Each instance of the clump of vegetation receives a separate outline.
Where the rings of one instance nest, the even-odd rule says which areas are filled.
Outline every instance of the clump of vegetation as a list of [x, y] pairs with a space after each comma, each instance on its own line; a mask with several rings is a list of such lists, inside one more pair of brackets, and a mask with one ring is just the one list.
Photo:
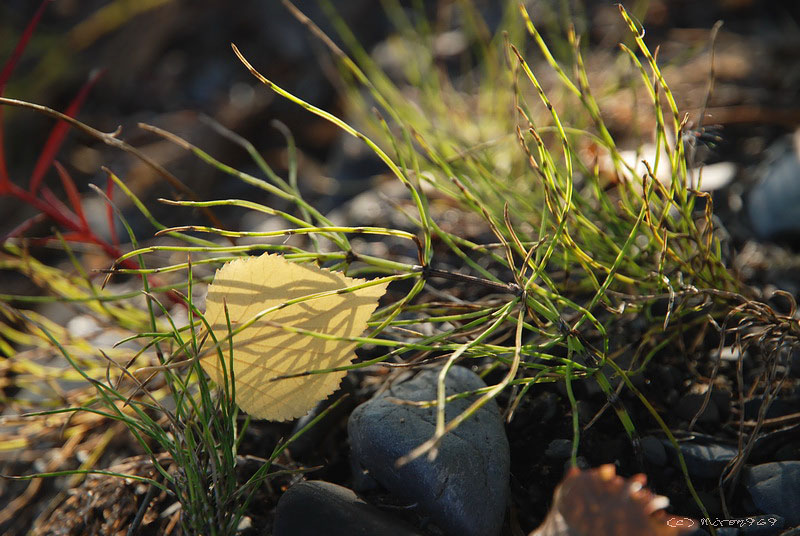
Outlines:
[[[431, 44], [437, 31], [423, 14], [412, 20], [394, 1], [385, 3], [398, 31], [394, 45], [407, 61], [400, 77], [393, 79], [364, 51], [332, 9], [327, 13], [350, 50], [346, 54], [297, 12], [330, 49], [345, 83], [349, 123], [296, 97], [265, 77], [233, 46], [237, 57], [266, 87], [362, 141], [405, 188], [406, 197], [391, 200], [407, 223], [393, 226], [336, 225], [300, 195], [297, 157], [290, 157], [286, 179], [273, 171], [250, 144], [219, 128], [250, 153], [262, 177], [232, 168], [185, 140], [152, 126], [143, 127], [181, 146], [220, 171], [295, 206], [291, 213], [245, 199], [160, 201], [187, 210], [226, 207], [276, 216], [286, 221], [285, 229], [266, 232], [228, 231], [218, 224], [165, 227], [119, 178], [108, 170], [109, 188], [99, 194], [123, 224], [130, 245], [104, 242], [85, 220], [76, 186], [54, 159], [68, 124], [118, 149], [143, 156], [114, 135], [103, 134], [74, 119], [84, 95], [64, 115], [42, 106], [2, 97], [0, 105], [29, 108], [60, 120], [26, 191], [10, 181], [0, 152], [0, 193], [31, 204], [60, 228], [52, 237], [72, 261], [72, 272], [51, 267], [30, 255], [23, 225], [4, 241], [0, 267], [22, 274], [42, 288], [43, 296], [1, 295], [3, 378], [17, 391], [5, 390], [4, 448], [20, 450], [48, 441], [59, 447], [82, 445], [95, 453], [78, 468], [64, 470], [59, 459], [34, 477], [98, 473], [93, 464], [122, 426], [151, 457], [160, 477], [142, 479], [180, 501], [180, 521], [187, 534], [233, 534], [260, 483], [276, 474], [273, 463], [294, 438], [285, 441], [242, 483], [238, 448], [250, 419], [240, 419], [234, 400], [234, 325], [214, 343], [196, 295], [211, 281], [210, 267], [261, 251], [277, 252], [290, 261], [407, 285], [373, 314], [366, 337], [333, 335], [334, 339], [373, 346], [376, 357], [355, 364], [293, 373], [292, 378], [360, 369], [383, 363], [442, 363], [436, 434], [402, 461], [434, 454], [441, 438], [487, 402], [505, 393], [508, 419], [534, 385], [563, 381], [573, 409], [573, 465], [582, 436], [572, 384], [582, 379], [598, 383], [634, 444], [640, 434], [619, 398], [621, 392], [634, 394], [674, 444], [672, 432], [630, 378], [642, 373], [658, 352], [677, 343], [687, 328], [712, 323], [742, 346], [757, 344], [776, 362], [800, 333], [796, 320], [752, 299], [727, 268], [714, 228], [712, 200], [691, 187], [685, 144], [692, 136], [639, 26], [620, 5], [631, 45], [620, 47], [650, 98], [658, 156], [640, 177], [622, 157], [589, 81], [579, 37], [570, 29], [554, 54], [524, 7], [509, 1], [500, 27], [489, 30], [474, 5], [459, 4], [464, 44], [459, 78], [448, 77]], [[496, 381], [458, 418], [444, 422], [444, 374], [457, 362], [466, 362]], [[35, 304], [51, 301], [71, 304], [120, 341], [112, 347], [64, 329], [36, 311]], [[75, 243], [99, 245], [114, 261], [101, 285], [72, 252]], [[128, 197], [153, 227], [154, 237], [137, 236], [114, 205], [113, 191]], [[406, 245], [409, 257], [384, 258], [359, 250], [366, 239]], [[466, 236], [440, 216], [451, 209], [482, 224], [483, 235]], [[40, 184], [50, 164], [55, 165], [71, 206], [67, 207]], [[210, 351], [217, 354], [222, 371], [220, 385], [211, 385], [199, 362]], [[648, 320], [639, 340], [616, 340], [614, 336], [642, 316]], [[141, 290], [116, 291], [105, 283], [127, 274], [141, 280]], [[668, 158], [672, 179], [665, 184], [652, 175], [659, 158]], [[1, 90], [34, 26], [30, 26], [0, 79]], [[533, 60], [540, 57], [554, 75], [546, 85]], [[253, 239], [304, 237], [289, 244], [254, 243]], [[166, 265], [159, 255], [166, 252], [186, 259]], [[63, 388], [63, 381], [81, 380], [80, 387]], [[611, 161], [611, 172], [601, 170], [600, 159]], [[151, 161], [176, 186], [181, 182]], [[99, 424], [112, 422], [108, 432], [98, 434]], [[307, 337], [332, 336], [305, 330]], [[452, 300], [436, 299], [444, 291]]]

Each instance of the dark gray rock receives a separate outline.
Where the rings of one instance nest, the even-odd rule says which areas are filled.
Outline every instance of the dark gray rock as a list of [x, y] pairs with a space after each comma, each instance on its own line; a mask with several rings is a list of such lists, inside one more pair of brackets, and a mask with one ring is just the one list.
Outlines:
[[708, 445], [689, 443], [682, 443], [680, 447], [687, 465], [690, 475], [700, 478], [718, 478], [726, 466], [737, 454], [737, 449], [733, 446], [717, 444], [708, 444]]
[[769, 515], [753, 516], [745, 519], [740, 527], [739, 532], [742, 536], [772, 536], [785, 527], [785, 520], [779, 515]]
[[[708, 527], [710, 523], [715, 526], [717, 536], [773, 536], [779, 533], [783, 529], [785, 522], [782, 517], [774, 515], [765, 515], [761, 516], [753, 516], [745, 518], [726, 519], [718, 518], [713, 518], [708, 522], [703, 523], [696, 525], [694, 530], [685, 536], [708, 536], [709, 532], [704, 527]], [[780, 536], [785, 536], [782, 532]]]
[[[581, 456], [577, 456], [576, 461], [575, 467], [583, 471], [591, 468], [591, 464], [585, 457]], [[572, 460], [565, 460], [563, 467], [563, 472], [565, 473], [569, 471], [572, 467]]]
[[545, 456], [554, 459], [563, 459], [571, 457], [572, 441], [567, 439], [556, 439], [551, 441], [545, 452]]
[[[693, 419], [700, 412], [696, 422], [702, 424], [709, 424], [718, 422], [720, 418], [718, 409], [714, 401], [710, 400], [703, 409], [705, 394], [688, 393], [681, 397], [675, 410], [677, 415], [682, 419], [689, 421]], [[699, 411], [703, 408], [702, 412]]]
[[665, 448], [661, 441], [654, 436], [644, 436], [641, 440], [641, 445], [645, 459], [649, 462], [659, 467], [665, 465], [667, 461], [667, 453]]
[[[348, 426], [354, 466], [367, 473], [398, 498], [414, 504], [447, 534], [463, 536], [490, 536], [499, 534], [503, 523], [508, 495], [510, 458], [509, 447], [499, 409], [492, 400], [443, 439], [436, 459], [432, 461], [425, 455], [399, 468], [395, 462], [432, 436], [435, 429], [435, 407], [424, 408], [394, 403], [388, 397], [411, 401], [435, 400], [438, 370], [425, 370], [410, 380], [394, 385], [381, 395], [359, 406], [351, 415]], [[464, 367], [454, 367], [447, 373], [447, 395], [484, 388], [486, 384], [475, 374]], [[448, 422], [471, 404], [476, 397], [454, 400], [446, 406], [446, 418]]]
[[800, 472], [800, 461], [788, 461], [762, 464], [746, 469], [744, 473], [744, 484], [750, 493], [754, 504], [763, 512], [776, 514], [784, 518], [789, 526], [800, 525]]
[[800, 377], [800, 351], [795, 351], [790, 355], [789, 360], [789, 364], [791, 373], [796, 377]]
[[417, 532], [405, 526], [404, 522], [393, 517], [364, 502], [352, 490], [324, 481], [304, 481], [291, 486], [282, 496], [277, 506], [273, 536], [420, 536]]
[[773, 461], [795, 461], [800, 460], [800, 443], [792, 443], [784, 445], [776, 450], [775, 455]]
[[[796, 413], [800, 410], [800, 400], [795, 396], [787, 396], [770, 400], [764, 418], [769, 419], [777, 418], [791, 414]], [[744, 412], [745, 420], [757, 420], [762, 410], [762, 405], [766, 403], [763, 396], [759, 396], [747, 400], [744, 405]]]
[[[680, 442], [679, 446], [685, 460], [689, 474], [693, 477], [707, 479], [717, 479], [725, 467], [737, 454], [737, 449], [733, 446], [704, 442]], [[677, 460], [674, 449], [668, 440], [661, 440], [664, 447], [672, 454], [673, 458]]]
[[800, 156], [796, 151], [800, 134], [795, 133], [794, 144], [785, 139], [777, 142], [767, 151], [770, 155], [764, 166], [762, 179], [751, 191], [748, 197], [748, 210], [751, 222], [756, 233], [763, 238], [770, 238], [780, 233], [797, 233], [800, 229]]
[[[751, 458], [759, 460], [784, 461], [786, 460], [778, 459], [779, 451], [786, 452], [785, 448], [794, 445], [800, 445], [800, 424], [796, 424], [785, 428], [774, 431], [762, 433], [756, 440], [752, 453]], [[800, 457], [793, 459], [795, 460], [800, 459]]]

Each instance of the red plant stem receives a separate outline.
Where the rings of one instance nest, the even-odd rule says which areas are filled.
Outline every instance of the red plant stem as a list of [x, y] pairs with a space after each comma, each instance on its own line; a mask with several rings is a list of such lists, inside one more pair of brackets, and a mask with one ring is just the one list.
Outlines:
[[42, 200], [49, 204], [56, 211], [60, 213], [62, 217], [67, 218], [72, 221], [75, 227], [82, 230], [87, 230], [87, 227], [83, 226], [79, 219], [50, 189], [45, 187], [41, 189], [40, 194]]
[[[92, 243], [102, 248], [103, 250], [110, 258], [115, 259], [121, 257], [123, 252], [99, 238], [88, 228], [84, 228], [80, 223], [65, 215], [52, 205], [32, 195], [26, 190], [13, 183], [8, 183], [7, 187], [8, 189], [7, 193], [23, 202], [32, 206], [60, 225], [78, 235], [85, 237], [85, 242]], [[137, 262], [127, 259], [119, 265], [123, 267], [135, 269], [140, 267]]]
[[[29, 22], [19, 39], [10, 57], [6, 62], [0, 74], [0, 95], [2, 95], [6, 84], [26, 47], [28, 42], [43, 14], [46, 5], [53, 0], [43, 0], [36, 12]], [[10, 181], [9, 175], [7, 170], [4, 149], [4, 139], [2, 125], [2, 110], [0, 107], [0, 192], [5, 191]]]
[[62, 183], [73, 210], [83, 227], [88, 229], [89, 225], [85, 215], [77, 188], [74, 182], [64, 167], [56, 159], [53, 163]]
[[[54, 113], [48, 114], [60, 119], [52, 129], [31, 174], [28, 189], [21, 188], [10, 180], [4, 148], [3, 108], [0, 104], [0, 196], [9, 195], [39, 210], [39, 214], [18, 225], [6, 238], [20, 235], [46, 217], [67, 230], [61, 236], [69, 241], [96, 244], [113, 260], [122, 256], [114, 223], [113, 208], [109, 205], [107, 211], [113, 245], [103, 240], [92, 231], [86, 218], [75, 183], [61, 164], [55, 158], [70, 128], [77, 123], [74, 118], [103, 71], [99, 71], [92, 74], [71, 102], [64, 114]], [[43, 0], [21, 35], [11, 55], [0, 72], [0, 98], [7, 84], [47, 6], [52, 0]], [[51, 165], [55, 167], [70, 203], [72, 210], [49, 189], [40, 186]], [[168, 178], [171, 183], [186, 190], [185, 186], [158, 165], [141, 155], [145, 161]], [[120, 267], [135, 269], [141, 268], [132, 258], [119, 262]], [[168, 292], [167, 296], [172, 302], [185, 304], [175, 292]], [[113, 184], [110, 178], [106, 188], [109, 200], [113, 199]], [[96, 132], [107, 143], [115, 137]]]
[[[35, 195], [46, 173], [52, 165], [56, 155], [61, 147], [66, 136], [71, 126], [62, 121], [57, 121], [51, 130], [32, 172], [29, 185], [29, 191]], [[99, 79], [103, 71], [97, 71], [91, 75], [87, 81], [81, 88], [69, 105], [64, 114], [70, 117], [75, 117], [86, 99], [89, 92]]]

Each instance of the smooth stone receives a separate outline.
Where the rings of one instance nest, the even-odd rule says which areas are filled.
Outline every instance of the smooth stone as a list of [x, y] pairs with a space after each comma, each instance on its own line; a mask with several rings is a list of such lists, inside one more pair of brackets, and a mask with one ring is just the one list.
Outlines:
[[[581, 456], [577, 456], [576, 461], [575, 467], [583, 471], [588, 470], [592, 467], [589, 461], [585, 457]], [[563, 467], [564, 474], [572, 468], [572, 464], [571, 460], [565, 460]]]
[[[673, 176], [669, 157], [663, 148], [659, 151], [653, 143], [647, 143], [634, 150], [623, 150], [618, 153], [622, 161], [634, 171], [632, 176], [639, 177], [648, 172], [648, 168], [641, 161], [647, 161], [655, 177], [663, 184], [669, 186]], [[719, 190], [727, 186], [736, 176], [736, 165], [730, 162], [719, 162], [692, 168], [687, 179], [687, 186], [706, 192]], [[606, 157], [600, 165], [607, 168], [611, 166], [610, 157]], [[631, 180], [631, 174], [626, 169], [623, 173]], [[658, 166], [654, 165], [658, 160]]]
[[421, 536], [402, 521], [391, 516], [364, 502], [350, 489], [323, 481], [302, 481], [291, 486], [281, 497], [277, 505], [273, 536]]
[[[782, 517], [774, 515], [765, 515], [761, 516], [752, 516], [745, 518], [737, 518], [732, 520], [728, 520], [717, 518], [712, 518], [711, 522], [715, 524], [717, 536], [773, 536], [784, 527], [785, 522]], [[710, 532], [697, 526], [694, 530], [685, 536], [708, 536]]]
[[768, 151], [772, 156], [765, 166], [761, 181], [753, 187], [748, 197], [748, 213], [754, 229], [761, 238], [771, 238], [781, 233], [797, 233], [800, 229], [800, 156], [797, 151], [800, 146], [800, 132], [795, 132], [792, 141], [782, 140], [773, 145]]
[[[788, 399], [779, 398], [772, 400], [764, 416], [767, 419], [778, 418], [787, 415], [800, 412], [800, 401], [794, 395], [786, 398]], [[763, 397], [757, 397], [746, 401], [744, 405], [744, 414], [746, 420], [758, 420], [761, 407], [764, 402]]]
[[744, 484], [750, 493], [753, 502], [761, 511], [776, 514], [784, 518], [788, 526], [800, 525], [800, 472], [800, 461], [788, 461], [784, 462], [773, 462], [750, 467], [744, 471]]
[[753, 516], [745, 519], [739, 530], [741, 536], [771, 536], [784, 528], [785, 522], [784, 518], [778, 515], [774, 515], [766, 514], [767, 515]]
[[[687, 466], [690, 475], [697, 478], [710, 479], [714, 479], [718, 478], [726, 466], [737, 454], [737, 449], [732, 446], [711, 443], [705, 444], [690, 442], [681, 442], [679, 445]], [[676, 458], [672, 445], [666, 440], [662, 440], [662, 443], [669, 452]]]
[[774, 460], [772, 461], [795, 461], [800, 460], [800, 444], [796, 443], [787, 444], [779, 448], [775, 451]]
[[667, 462], [667, 453], [663, 443], [656, 436], [644, 436], [641, 440], [641, 445], [645, 459], [654, 465], [659, 466], [664, 466]]
[[552, 459], [563, 459], [571, 457], [572, 441], [567, 439], [556, 439], [551, 441], [545, 452], [545, 456], [546, 456]]
[[800, 352], [793, 352], [789, 359], [790, 363], [790, 370], [793, 375], [800, 378]]
[[756, 439], [751, 458], [755, 460], [784, 461], [784, 460], [777, 459], [778, 451], [790, 445], [800, 445], [800, 424], [796, 424], [785, 428], [774, 431], [764, 433]]
[[[675, 410], [677, 415], [682, 419], [690, 421], [698, 414], [703, 406], [705, 398], [704, 394], [689, 393], [680, 398]], [[718, 422], [720, 417], [718, 409], [714, 401], [710, 399], [705, 407], [698, 417], [697, 422], [703, 424], [709, 424]]]
[[[396, 467], [396, 461], [433, 436], [435, 428], [435, 407], [419, 407], [395, 403], [390, 398], [411, 401], [435, 401], [438, 370], [424, 370], [408, 381], [395, 384], [383, 393], [358, 407], [350, 416], [348, 427], [354, 465], [358, 471], [367, 472], [387, 490], [402, 500], [414, 505], [446, 534], [464, 536], [491, 536], [499, 534], [503, 523], [509, 491], [510, 451], [499, 409], [494, 401], [489, 402], [442, 440], [437, 457], [432, 461], [425, 455], [401, 467]], [[484, 388], [486, 384], [470, 370], [456, 365], [446, 375], [446, 391], [448, 395]], [[468, 407], [477, 397], [453, 400], [446, 407], [446, 418], [448, 422]]]

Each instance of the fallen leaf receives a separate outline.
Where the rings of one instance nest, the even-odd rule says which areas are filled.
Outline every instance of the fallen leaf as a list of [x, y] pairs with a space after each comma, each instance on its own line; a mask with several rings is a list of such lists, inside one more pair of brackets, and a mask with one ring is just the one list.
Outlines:
[[[317, 403], [333, 393], [346, 373], [342, 371], [275, 380], [281, 376], [348, 365], [355, 357], [355, 342], [344, 340], [328, 340], [305, 333], [290, 332], [286, 329], [299, 329], [340, 338], [352, 338], [362, 334], [388, 284], [384, 283], [342, 293], [336, 291], [364, 283], [364, 279], [350, 278], [339, 272], [290, 262], [280, 255], [266, 254], [259, 257], [250, 257], [229, 262], [218, 269], [208, 291], [205, 316], [218, 341], [224, 340], [229, 335], [223, 304], [228, 306], [232, 331], [266, 309], [275, 309], [233, 337], [233, 363], [236, 403], [253, 417], [279, 421], [297, 418], [307, 413]], [[214, 352], [201, 358], [201, 366], [215, 383], [224, 382], [218, 354]], [[323, 293], [332, 293], [287, 305], [289, 301]], [[221, 344], [225, 360], [229, 358], [228, 344]]]
[[655, 495], [645, 487], [647, 476], [640, 474], [627, 479], [616, 475], [615, 465], [609, 464], [583, 471], [572, 467], [554, 493], [552, 505], [544, 523], [528, 536], [587, 536], [598, 535], [635, 536], [678, 536], [692, 530], [698, 524], [694, 519], [678, 516], [668, 516], [663, 510], [669, 502], [666, 497]]

